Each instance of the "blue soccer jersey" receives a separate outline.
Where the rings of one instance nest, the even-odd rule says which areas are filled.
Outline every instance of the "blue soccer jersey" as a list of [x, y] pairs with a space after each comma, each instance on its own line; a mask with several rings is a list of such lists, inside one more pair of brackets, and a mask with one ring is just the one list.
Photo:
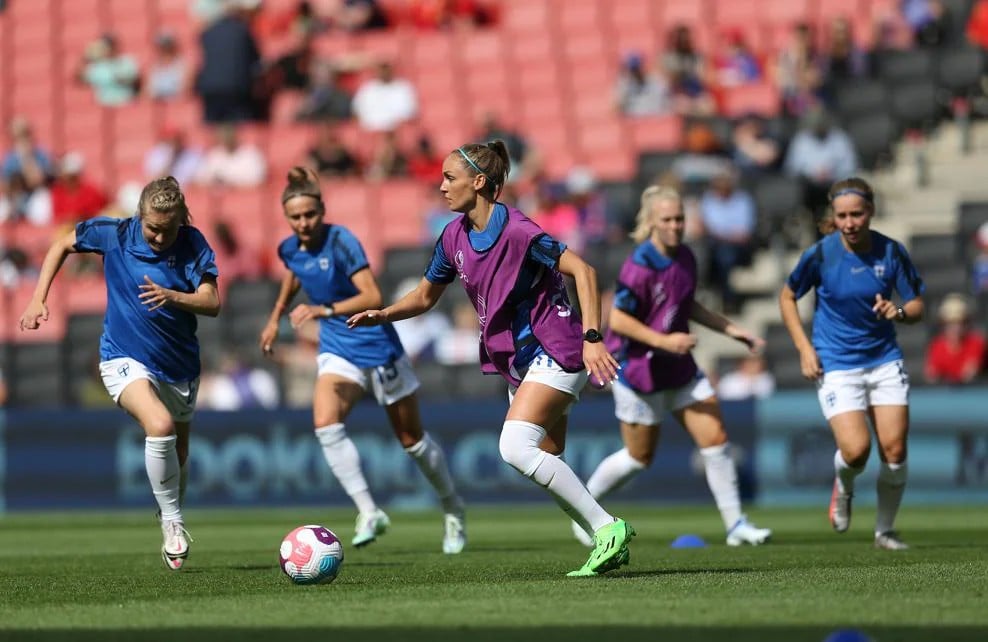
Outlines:
[[186, 293], [196, 292], [205, 275], [218, 276], [214, 253], [199, 230], [191, 226], [181, 226], [174, 244], [161, 253], [153, 251], [144, 238], [139, 217], [124, 219], [99, 217], [79, 223], [76, 227], [76, 251], [93, 252], [103, 256], [107, 296], [107, 308], [100, 345], [100, 360], [128, 357], [138, 361], [160, 380], [176, 383], [194, 380], [200, 373], [199, 343], [196, 337], [197, 321], [195, 314], [168, 305], [150, 312], [139, 298], [145, 275], [162, 287]]
[[873, 230], [870, 252], [858, 254], [845, 249], [838, 231], [827, 236], [805, 251], [786, 283], [798, 299], [816, 287], [816, 309], [813, 321], [812, 343], [819, 356], [824, 372], [872, 367], [902, 358], [892, 321], [877, 318], [872, 309], [878, 293], [885, 299], [890, 299], [895, 289], [903, 304], [923, 294], [924, 286], [904, 247], [899, 243]]
[[[278, 248], [279, 256], [289, 270], [294, 273], [312, 303], [327, 305], [356, 296], [358, 292], [352, 281], [353, 275], [369, 266], [364, 250], [355, 236], [347, 228], [328, 224], [321, 247], [311, 250], [303, 249], [295, 235], [285, 239]], [[320, 351], [334, 354], [362, 368], [382, 366], [391, 363], [403, 355], [404, 351], [396, 332], [390, 322], [379, 326], [347, 328], [345, 317], [336, 316], [328, 318], [320, 318]]]
[[[517, 368], [524, 368], [543, 352], [541, 344], [534, 337], [530, 320], [533, 303], [528, 296], [533, 286], [541, 276], [544, 269], [557, 268], [561, 256], [567, 246], [544, 233], [533, 242], [508, 301], [517, 308], [512, 327], [516, 351], [513, 364]], [[468, 235], [474, 251], [482, 252], [490, 249], [500, 237], [508, 218], [507, 208], [498, 202], [485, 229], [479, 232], [471, 230]], [[435, 284], [448, 284], [454, 281], [457, 273], [455, 268], [446, 256], [440, 243], [437, 243], [429, 266], [424, 277]]]

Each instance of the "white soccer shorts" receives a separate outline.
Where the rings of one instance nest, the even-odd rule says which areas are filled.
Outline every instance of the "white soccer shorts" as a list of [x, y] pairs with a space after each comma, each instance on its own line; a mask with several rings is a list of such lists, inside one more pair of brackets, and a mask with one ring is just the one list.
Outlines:
[[408, 357], [404, 355], [392, 363], [375, 367], [360, 367], [337, 355], [330, 353], [320, 353], [317, 357], [318, 375], [336, 375], [353, 381], [366, 391], [369, 383], [374, 396], [380, 406], [388, 406], [416, 392], [420, 385]]
[[827, 421], [838, 414], [855, 411], [866, 411], [871, 406], [898, 405], [908, 405], [909, 389], [909, 379], [902, 360], [896, 360], [873, 367], [825, 372], [823, 378], [817, 383], [819, 403]]
[[655, 426], [660, 424], [666, 412], [672, 412], [685, 408], [714, 396], [715, 392], [708, 378], [701, 373], [699, 377], [687, 384], [676, 389], [662, 390], [648, 394], [642, 394], [618, 381], [611, 384], [615, 405], [615, 414], [618, 420], [625, 423]]
[[[567, 414], [574, 403], [579, 400], [581, 392], [589, 378], [588, 372], [584, 369], [577, 372], [567, 372], [553, 359], [545, 354], [541, 354], [532, 361], [529, 366], [518, 373], [523, 383], [534, 382], [542, 384], [571, 395], [573, 398], [563, 414]], [[509, 405], [513, 401], [517, 388], [510, 385], [508, 391]]]
[[160, 382], [142, 363], [130, 358], [116, 358], [99, 363], [100, 373], [104, 386], [115, 403], [119, 403], [119, 398], [126, 387], [136, 380], [145, 379], [149, 381], [174, 421], [179, 422], [190, 422], [194, 414], [199, 385], [199, 378], [193, 381], [177, 383]]

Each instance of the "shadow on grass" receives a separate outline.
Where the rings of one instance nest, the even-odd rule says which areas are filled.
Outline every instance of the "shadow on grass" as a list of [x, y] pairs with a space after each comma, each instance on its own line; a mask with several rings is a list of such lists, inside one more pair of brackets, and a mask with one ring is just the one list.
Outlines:
[[[217, 627], [201, 628], [133, 629], [124, 631], [78, 630], [22, 631], [0, 629], [0, 637], [7, 642], [40, 642], [71, 639], [75, 642], [99, 642], [123, 640], [195, 642], [199, 640], [235, 640], [239, 642], [266, 642], [288, 640], [344, 639], [395, 642], [461, 642], [465, 639], [475, 642], [536, 640], [540, 642], [587, 640], [605, 640], [663, 642], [687, 641], [724, 642], [822, 642], [836, 627], [750, 626], [725, 627], [619, 626], [601, 627], [473, 627], [439, 628], [417, 627], [283, 628]], [[933, 640], [940, 642], [964, 642], [988, 639], [988, 627], [874, 627], [862, 626], [857, 628], [877, 642], [907, 642]]]

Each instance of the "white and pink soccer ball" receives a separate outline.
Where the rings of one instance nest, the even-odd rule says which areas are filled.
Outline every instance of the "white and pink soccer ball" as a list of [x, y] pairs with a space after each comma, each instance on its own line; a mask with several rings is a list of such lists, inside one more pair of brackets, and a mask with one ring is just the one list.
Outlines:
[[342, 544], [333, 532], [321, 525], [306, 525], [293, 529], [283, 540], [280, 547], [280, 565], [284, 573], [296, 584], [331, 583], [339, 573], [344, 557]]

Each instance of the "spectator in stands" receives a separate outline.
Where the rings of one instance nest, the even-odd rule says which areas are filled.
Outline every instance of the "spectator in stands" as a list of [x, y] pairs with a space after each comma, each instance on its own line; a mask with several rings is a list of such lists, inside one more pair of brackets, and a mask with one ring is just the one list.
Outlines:
[[763, 119], [756, 115], [746, 115], [741, 118], [735, 126], [732, 132], [731, 157], [734, 164], [744, 177], [756, 177], [775, 170], [780, 157], [780, 144], [767, 134]]
[[615, 92], [618, 109], [627, 116], [651, 116], [671, 113], [672, 107], [670, 87], [664, 77], [658, 74], [646, 72], [641, 54], [634, 51], [625, 57], [618, 77]]
[[109, 203], [109, 198], [104, 190], [83, 176], [85, 164], [84, 157], [78, 152], [69, 152], [60, 160], [59, 173], [51, 188], [53, 222], [57, 224], [74, 224], [97, 216]]
[[885, 5], [879, 2], [874, 10], [872, 19], [873, 23], [874, 35], [872, 46], [872, 53], [877, 53], [910, 49], [914, 46], [915, 42], [913, 30], [905, 18], [898, 5]]
[[116, 39], [113, 34], [106, 33], [86, 47], [83, 64], [78, 74], [79, 80], [92, 88], [97, 102], [105, 106], [117, 106], [129, 103], [135, 99], [140, 83], [139, 68], [135, 59], [118, 51]]
[[425, 29], [447, 29], [459, 26], [465, 27], [485, 25], [492, 21], [492, 17], [486, 7], [475, 0], [412, 0], [408, 9], [409, 21], [418, 28]]
[[677, 113], [690, 116], [708, 116], [715, 113], [716, 105], [705, 84], [706, 70], [705, 61], [694, 45], [690, 28], [685, 25], [677, 25], [670, 30], [666, 49], [660, 56], [661, 69], [669, 84], [672, 97], [673, 110]]
[[980, 297], [988, 293], [988, 221], [980, 226], [975, 235], [974, 241], [977, 253], [974, 258], [972, 264], [972, 284], [973, 292]]
[[575, 252], [581, 252], [584, 245], [583, 235], [579, 223], [579, 214], [575, 207], [568, 201], [565, 186], [559, 183], [546, 181], [540, 184], [537, 189], [535, 209], [531, 212], [530, 217], [545, 233], [569, 247]]
[[495, 112], [490, 111], [483, 114], [481, 121], [480, 130], [476, 139], [483, 142], [492, 142], [496, 140], [502, 140], [507, 148], [512, 168], [508, 181], [516, 181], [522, 179], [529, 174], [532, 168], [533, 158], [532, 148], [525, 136], [520, 132], [502, 123]]
[[145, 154], [144, 169], [145, 175], [148, 180], [164, 177], [170, 175], [174, 177], [183, 185], [193, 179], [198, 172], [203, 156], [202, 151], [197, 148], [187, 146], [184, 132], [178, 128], [166, 127], [160, 132], [158, 142]]
[[406, 176], [408, 168], [407, 158], [399, 145], [396, 132], [388, 130], [381, 135], [366, 168], [365, 174], [368, 179], [379, 180]]
[[[39, 271], [31, 262], [26, 252], [17, 246], [4, 248], [0, 247], [0, 289], [16, 289], [21, 283], [34, 282], [38, 275]], [[4, 295], [0, 291], [0, 296]]]
[[845, 17], [837, 17], [831, 22], [827, 48], [822, 58], [823, 72], [827, 85], [827, 93], [832, 97], [834, 85], [843, 81], [865, 77], [869, 71], [869, 62], [867, 52], [856, 44], [854, 40], [850, 21]]
[[722, 307], [726, 314], [735, 314], [738, 310], [739, 298], [731, 285], [730, 276], [736, 267], [750, 264], [754, 245], [754, 237], [757, 221], [755, 203], [749, 193], [737, 187], [735, 171], [726, 165], [712, 180], [710, 186], [701, 198], [700, 211], [704, 234], [709, 250], [711, 283], [721, 291]]
[[735, 369], [722, 376], [717, 386], [717, 392], [721, 400], [766, 399], [774, 393], [776, 385], [774, 377], [768, 370], [765, 359], [761, 355], [748, 353], [742, 358]]
[[435, 347], [436, 362], [445, 365], [477, 364], [480, 359], [480, 352], [478, 348], [478, 338], [480, 334], [480, 325], [476, 311], [469, 302], [461, 302], [455, 306], [452, 313], [453, 325], [451, 329], [438, 337]]
[[353, 32], [386, 29], [390, 24], [387, 14], [376, 0], [342, 0], [331, 17], [334, 25], [343, 30]]
[[175, 35], [169, 31], [160, 31], [155, 39], [155, 58], [148, 69], [146, 88], [147, 95], [152, 99], [166, 101], [178, 98], [185, 94], [189, 83], [189, 71], [187, 62], [180, 52]]
[[[449, 333], [451, 326], [445, 314], [437, 310], [433, 309], [421, 315], [395, 322], [393, 326], [410, 360], [414, 363], [419, 362], [434, 361], [436, 357], [436, 345], [440, 338]], [[408, 277], [400, 282], [392, 296], [391, 304], [399, 300], [418, 285], [419, 277]], [[474, 334], [472, 347], [477, 348], [477, 338]], [[447, 213], [449, 212], [444, 199], [443, 204]]]
[[255, 102], [257, 83], [259, 78], [261, 58], [257, 44], [248, 26], [249, 10], [236, 1], [230, 1], [226, 6], [222, 15], [208, 26], [201, 34], [202, 64], [196, 77], [195, 88], [203, 103], [205, 121], [209, 123], [233, 122], [253, 119], [256, 113]]
[[850, 137], [840, 128], [832, 124], [830, 115], [820, 106], [815, 106], [805, 114], [801, 127], [792, 140], [784, 162], [784, 169], [787, 174], [803, 181], [805, 205], [813, 213], [815, 221], [820, 219], [829, 203], [828, 192], [832, 183], [853, 176], [858, 166], [857, 155]]
[[113, 201], [101, 212], [101, 216], [105, 216], [115, 218], [129, 218], [135, 215], [138, 210], [140, 195], [142, 191], [142, 185], [135, 181], [127, 181], [120, 185]]
[[605, 195], [598, 189], [596, 177], [591, 169], [577, 165], [567, 174], [565, 185], [569, 204], [577, 211], [578, 227], [581, 231], [585, 244], [598, 244], [623, 240], [624, 232], [620, 221], [612, 220]]
[[274, 409], [280, 405], [280, 395], [277, 382], [270, 372], [261, 368], [254, 367], [243, 361], [233, 350], [227, 350], [221, 355], [219, 370], [211, 375], [204, 375], [200, 388], [199, 407], [222, 411], [232, 411], [248, 409]]
[[934, 47], [943, 43], [949, 26], [950, 15], [941, 0], [902, 0], [901, 7], [903, 16], [911, 28], [917, 43], [922, 46]]
[[327, 61], [321, 61], [314, 64], [311, 76], [311, 83], [300, 107], [295, 116], [296, 120], [309, 121], [332, 120], [345, 120], [350, 118], [352, 114], [351, 105], [352, 100], [350, 94], [338, 85], [338, 73], [334, 65]]
[[938, 309], [939, 332], [933, 338], [928, 347], [924, 369], [924, 374], [928, 383], [937, 384], [967, 384], [980, 374], [984, 366], [985, 352], [985, 338], [981, 333], [971, 327], [971, 311], [969, 303], [963, 295], [953, 292], [945, 297]]
[[250, 143], [239, 143], [236, 127], [230, 123], [216, 127], [217, 144], [208, 151], [196, 177], [197, 182], [213, 185], [225, 185], [233, 187], [250, 187], [258, 185], [264, 181], [267, 169], [265, 157], [256, 146]]
[[724, 143], [709, 123], [700, 120], [691, 122], [686, 125], [683, 140], [683, 153], [679, 155], [673, 163], [672, 170], [687, 187], [687, 193], [690, 185], [705, 185], [716, 175], [722, 172], [725, 165], [729, 162], [724, 154]]
[[719, 87], [735, 87], [756, 82], [761, 80], [762, 74], [758, 59], [750, 49], [740, 29], [732, 28], [724, 31], [721, 35], [721, 50], [713, 59], [712, 79], [714, 84]]
[[291, 50], [278, 57], [264, 72], [264, 79], [265, 91], [268, 96], [273, 96], [277, 93], [284, 90], [306, 90], [312, 83], [312, 71], [315, 64], [315, 54], [312, 46], [314, 34], [306, 31], [296, 32], [296, 43]]
[[434, 185], [437, 180], [441, 180], [443, 158], [435, 151], [431, 138], [424, 132], [419, 135], [414, 149], [408, 158], [408, 174], [413, 178], [430, 185]]
[[2, 169], [2, 179], [8, 182], [14, 174], [20, 174], [28, 189], [32, 190], [46, 184], [53, 171], [50, 154], [36, 143], [30, 124], [25, 117], [16, 116], [10, 120], [9, 131], [11, 142], [11, 148], [3, 158]]
[[783, 100], [783, 109], [786, 115], [795, 116], [802, 115], [812, 106], [819, 102], [824, 80], [822, 60], [814, 42], [814, 33], [809, 24], [801, 23], [795, 25], [790, 43], [779, 52], [775, 70], [775, 81], [781, 92]]
[[0, 222], [24, 220], [35, 225], [46, 225], [52, 221], [52, 201], [50, 191], [44, 184], [34, 189], [30, 189], [24, 176], [19, 173], [15, 173], [6, 181], [0, 181]]
[[988, 0], [977, 0], [972, 9], [966, 27], [966, 35], [971, 44], [978, 47], [984, 51], [988, 51]]
[[234, 279], [255, 280], [264, 277], [270, 265], [267, 255], [256, 251], [246, 250], [237, 238], [231, 226], [224, 220], [220, 220], [213, 224], [211, 238], [214, 242], [218, 260], [223, 266], [225, 276], [224, 283], [219, 284], [221, 295], [225, 295], [226, 288]]
[[390, 131], [395, 129], [401, 124], [416, 116], [418, 110], [416, 90], [408, 80], [395, 77], [393, 66], [388, 62], [381, 62], [377, 65], [376, 77], [365, 81], [354, 94], [352, 109], [361, 127], [367, 131], [376, 132]]
[[344, 145], [338, 134], [336, 126], [332, 123], [324, 123], [319, 127], [315, 144], [308, 152], [309, 164], [314, 167], [321, 176], [327, 178], [354, 176], [360, 174], [360, 165], [357, 159]]

